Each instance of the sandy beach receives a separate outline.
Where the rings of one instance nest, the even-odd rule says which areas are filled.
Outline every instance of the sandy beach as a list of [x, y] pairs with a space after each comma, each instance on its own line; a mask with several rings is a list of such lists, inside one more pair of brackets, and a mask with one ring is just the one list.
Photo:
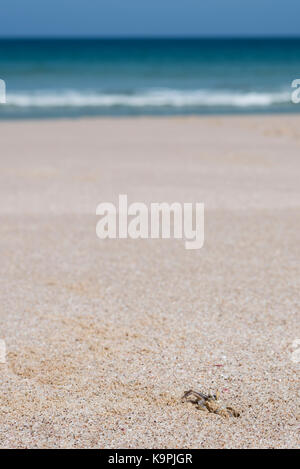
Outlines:
[[[118, 118], [0, 122], [0, 195], [1, 304], [0, 311], [0, 339], [6, 340], [6, 364], [0, 364], [0, 447], [6, 448], [299, 448], [300, 438], [299, 394], [299, 364], [295, 358], [295, 341], [299, 339], [300, 287], [300, 115], [274, 116]], [[96, 235], [96, 206], [101, 202], [117, 202], [118, 194], [127, 194], [130, 202], [205, 202], [205, 244], [201, 250], [187, 251], [182, 240], [99, 240]], [[182, 392], [191, 388], [205, 392], [219, 390], [222, 400], [240, 411], [240, 417], [226, 419], [213, 413], [203, 412], [190, 403], [181, 401]]]

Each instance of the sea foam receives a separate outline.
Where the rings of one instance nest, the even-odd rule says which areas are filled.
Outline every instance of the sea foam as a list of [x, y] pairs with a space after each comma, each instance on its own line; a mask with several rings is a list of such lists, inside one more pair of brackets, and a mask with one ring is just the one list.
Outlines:
[[178, 108], [209, 107], [236, 107], [240, 108], [255, 107], [266, 107], [275, 104], [282, 104], [290, 102], [290, 94], [288, 91], [266, 92], [236, 92], [229, 90], [220, 91], [212, 90], [191, 90], [193, 91], [164, 89], [162, 90], [152, 90], [136, 92], [131, 94], [119, 93], [89, 92], [83, 92], [75, 90], [68, 90], [56, 92], [50, 91], [7, 93], [7, 105], [17, 107], [38, 107], [42, 108], [65, 107], [101, 107], [106, 108], [119, 106], [120, 107], [141, 108], [145, 107], [154, 108], [165, 107]]

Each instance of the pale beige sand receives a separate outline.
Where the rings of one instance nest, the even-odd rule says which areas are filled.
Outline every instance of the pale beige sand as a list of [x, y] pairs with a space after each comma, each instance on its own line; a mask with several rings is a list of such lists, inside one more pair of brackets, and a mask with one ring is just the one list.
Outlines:
[[[254, 117], [114, 119], [0, 123], [0, 189], [1, 221], [0, 226], [1, 274], [0, 338], [5, 339], [7, 347], [7, 365], [0, 365], [1, 447], [200, 448], [298, 447], [299, 443], [299, 364], [292, 362], [293, 340], [299, 339], [300, 281], [300, 116]], [[96, 205], [102, 201], [115, 201], [119, 193], [127, 193], [130, 201], [197, 201], [206, 203], [205, 245], [200, 251], [186, 251], [181, 240], [100, 240], [96, 238]], [[190, 404], [180, 402], [181, 393], [191, 387], [204, 391], [219, 389], [224, 399], [241, 411], [241, 417], [228, 419], [199, 411]]]

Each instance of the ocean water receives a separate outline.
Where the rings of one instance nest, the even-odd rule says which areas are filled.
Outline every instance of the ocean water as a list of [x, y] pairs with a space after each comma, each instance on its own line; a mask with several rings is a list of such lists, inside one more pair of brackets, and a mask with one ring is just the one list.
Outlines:
[[199, 114], [300, 112], [300, 106], [291, 102], [291, 82], [300, 76], [300, 39], [246, 40], [195, 39], [131, 40], [0, 40], [0, 78], [6, 82], [6, 104], [0, 104], [0, 119], [57, 117], [153, 115], [180, 115]]

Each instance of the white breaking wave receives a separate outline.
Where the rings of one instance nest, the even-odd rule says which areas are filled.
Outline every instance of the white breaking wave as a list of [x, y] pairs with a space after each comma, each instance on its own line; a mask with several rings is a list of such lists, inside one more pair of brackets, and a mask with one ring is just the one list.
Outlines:
[[149, 107], [172, 107], [179, 108], [184, 107], [215, 106], [238, 107], [270, 106], [273, 104], [281, 104], [290, 102], [290, 92], [244, 92], [205, 90], [186, 91], [178, 90], [154, 90], [135, 94], [118, 94], [92, 93], [75, 91], [53, 92], [19, 92], [7, 94], [7, 105], [26, 108], [27, 107], [102, 107], [106, 108], [119, 106], [136, 108]]

